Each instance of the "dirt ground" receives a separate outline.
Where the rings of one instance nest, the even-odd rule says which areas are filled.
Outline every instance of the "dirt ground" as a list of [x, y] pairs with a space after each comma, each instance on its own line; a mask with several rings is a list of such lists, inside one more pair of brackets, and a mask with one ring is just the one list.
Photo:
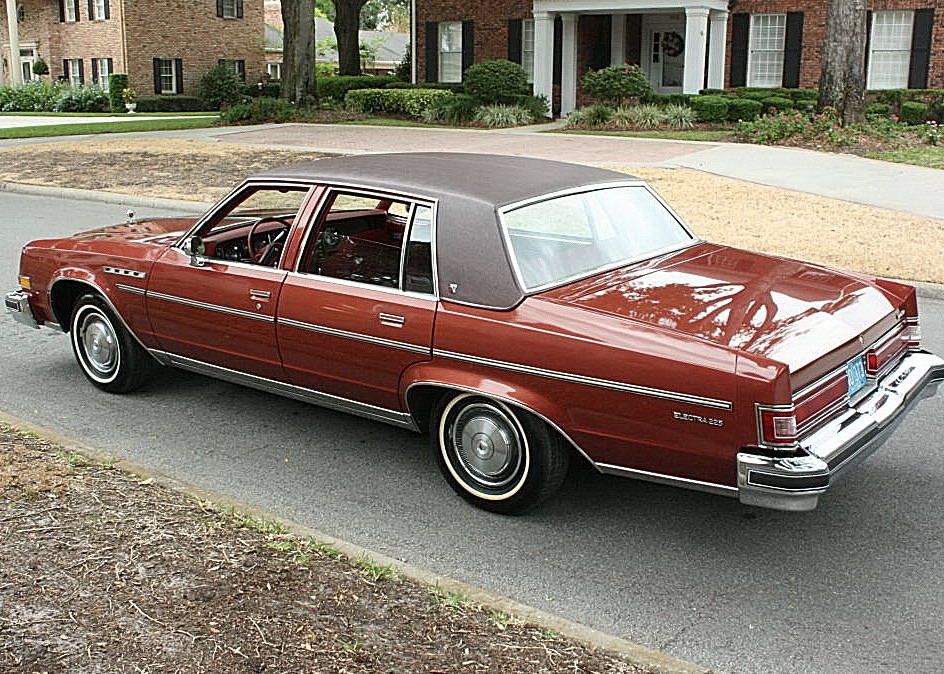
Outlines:
[[621, 660], [468, 602], [462, 596], [419, 585], [365, 559], [348, 560], [331, 548], [291, 536], [276, 523], [260, 521], [192, 498], [0, 425], [0, 672], [309, 672], [641, 672]]
[[[703, 239], [883, 276], [944, 283], [944, 222], [877, 208], [734, 180], [685, 169], [661, 169], [644, 167], [631, 172], [650, 181]], [[133, 194], [213, 202], [249, 174], [288, 163], [319, 158], [318, 154], [188, 140], [159, 139], [151, 140], [108, 140], [25, 145], [0, 151], [0, 180], [101, 190]]]

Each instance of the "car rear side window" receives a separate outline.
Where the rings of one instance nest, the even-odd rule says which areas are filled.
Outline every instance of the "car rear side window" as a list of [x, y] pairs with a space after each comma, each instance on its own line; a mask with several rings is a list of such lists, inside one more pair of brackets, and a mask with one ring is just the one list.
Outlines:
[[403, 284], [406, 291], [429, 294], [434, 293], [434, 287], [432, 265], [432, 210], [429, 206], [419, 205], [415, 208], [406, 246]]

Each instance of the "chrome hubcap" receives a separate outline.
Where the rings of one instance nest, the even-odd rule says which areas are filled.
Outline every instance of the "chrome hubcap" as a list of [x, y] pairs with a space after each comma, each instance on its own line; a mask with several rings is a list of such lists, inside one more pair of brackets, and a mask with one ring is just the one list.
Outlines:
[[522, 459], [521, 439], [515, 423], [502, 409], [486, 403], [470, 404], [456, 416], [452, 424], [451, 435], [456, 453], [464, 470], [474, 481], [491, 488], [500, 488], [512, 481], [518, 471]]
[[99, 315], [93, 314], [84, 319], [81, 329], [82, 342], [84, 354], [88, 365], [101, 375], [109, 375], [116, 369], [118, 357], [118, 349], [117, 338], [110, 324]]

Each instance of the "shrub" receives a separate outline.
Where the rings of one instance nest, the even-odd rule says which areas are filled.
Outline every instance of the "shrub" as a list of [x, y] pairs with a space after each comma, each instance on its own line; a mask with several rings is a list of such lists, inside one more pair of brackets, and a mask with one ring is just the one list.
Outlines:
[[232, 71], [219, 65], [212, 68], [202, 76], [199, 85], [199, 96], [208, 110], [218, 110], [223, 107], [242, 101], [244, 88], [238, 76]]
[[363, 89], [382, 89], [397, 80], [391, 76], [367, 76], [341, 76], [321, 77], [316, 80], [318, 97], [322, 99], [329, 99], [339, 102], [344, 102], [349, 91]]
[[577, 109], [569, 114], [566, 119], [566, 126], [569, 128], [600, 128], [606, 125], [612, 118], [614, 111], [610, 106], [599, 104]]
[[247, 102], [237, 104], [224, 110], [219, 117], [224, 124], [247, 124], [278, 123], [287, 122], [295, 116], [295, 108], [286, 100], [277, 98], [259, 97]]
[[704, 89], [698, 92], [700, 96], [701, 95], [725, 96], [727, 92], [723, 89], [713, 89], [707, 88], [709, 89]]
[[549, 116], [550, 107], [547, 98], [541, 95], [537, 96], [527, 95], [513, 96], [509, 99], [509, 103], [528, 110], [533, 120], [538, 121], [548, 118]]
[[772, 113], [793, 110], [795, 106], [792, 99], [778, 96], [772, 96], [762, 100], [761, 102], [764, 107], [764, 113]]
[[721, 123], [727, 120], [728, 111], [730, 99], [726, 97], [716, 96], [696, 96], [691, 99], [691, 105], [694, 110], [699, 121], [711, 123]]
[[409, 82], [412, 76], [411, 47], [409, 43], [406, 46], [404, 54], [400, 61], [395, 68], [394, 73], [394, 77], [398, 80], [404, 82]]
[[59, 82], [53, 83], [39, 80], [35, 80], [18, 87], [0, 87], [0, 111], [7, 112], [52, 112], [56, 110], [56, 106], [65, 91], [69, 88], [67, 84]]
[[637, 100], [652, 94], [651, 86], [648, 80], [638, 65], [619, 65], [604, 68], [596, 71], [590, 70], [582, 77], [582, 85], [585, 92], [596, 99], [614, 104], [620, 104], [634, 99]]
[[689, 106], [674, 104], [663, 107], [662, 111], [664, 116], [664, 123], [675, 129], [685, 129], [694, 127], [695, 122], [697, 118], [695, 110]]
[[747, 98], [734, 98], [730, 100], [727, 115], [728, 120], [734, 122], [745, 120], [750, 121], [758, 118], [761, 114], [763, 110], [763, 106], [761, 102]]
[[197, 112], [205, 110], [205, 104], [201, 98], [189, 96], [168, 95], [166, 96], [152, 96], [139, 98], [137, 101], [137, 112]]
[[485, 104], [494, 104], [508, 101], [510, 97], [526, 94], [528, 90], [527, 76], [524, 70], [519, 64], [503, 59], [481, 61], [466, 69], [463, 80], [465, 92]]
[[71, 88], [66, 88], [57, 102], [55, 108], [55, 112], [107, 112], [110, 106], [108, 94], [101, 87], [94, 85]]
[[111, 110], [115, 112], [120, 112], [125, 110], [124, 101], [122, 97], [122, 92], [128, 88], [128, 75], [124, 74], [111, 74], [109, 77], [109, 97]]
[[48, 75], [50, 71], [47, 62], [41, 58], [39, 58], [33, 63], [32, 70], [33, 74], [40, 76]]
[[456, 95], [451, 92], [439, 89], [356, 89], [348, 92], [345, 97], [345, 105], [350, 109], [357, 112], [370, 113], [404, 114], [416, 117], [423, 118], [427, 112], [436, 105]]
[[791, 99], [796, 102], [803, 101], [818, 101], [819, 93], [817, 89], [798, 88], [796, 89], [791, 89], [787, 90]]
[[771, 96], [770, 92], [766, 90], [740, 90], [736, 93], [738, 98], [751, 100], [762, 101]]
[[424, 121], [431, 122], [444, 122], [451, 125], [465, 125], [473, 120], [480, 105], [474, 97], [464, 94], [457, 94], [434, 103], [426, 112], [423, 117]]
[[633, 106], [620, 106], [613, 111], [609, 124], [612, 128], [623, 129], [633, 128], [646, 129], [655, 129], [665, 122], [666, 116], [664, 112], [665, 108], [652, 104], [641, 104]]
[[409, 82], [393, 81], [385, 86], [386, 89], [437, 89], [450, 91], [457, 94], [464, 94], [465, 90], [464, 85], [460, 83], [447, 83], [425, 82], [414, 84]]
[[929, 107], [926, 103], [915, 101], [906, 101], [901, 104], [901, 112], [900, 117], [902, 122], [906, 124], [913, 125], [923, 124], [928, 120]]
[[250, 84], [246, 84], [242, 86], [241, 92], [244, 97], [259, 98], [259, 97], [270, 98], [279, 98], [281, 94], [281, 86], [280, 82], [274, 81], [267, 81], [258, 83], [254, 85]]
[[891, 107], [889, 104], [880, 102], [873, 102], [867, 106], [865, 111], [867, 116], [888, 117], [891, 113]]
[[526, 125], [532, 122], [533, 118], [530, 112], [521, 106], [502, 104], [492, 104], [480, 107], [475, 114], [474, 121], [490, 128], [501, 128]]

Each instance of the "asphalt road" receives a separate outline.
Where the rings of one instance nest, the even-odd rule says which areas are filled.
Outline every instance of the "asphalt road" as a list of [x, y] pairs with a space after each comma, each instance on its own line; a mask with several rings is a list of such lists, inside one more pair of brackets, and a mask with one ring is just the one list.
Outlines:
[[[730, 672], [939, 672], [944, 654], [944, 456], [941, 438], [944, 397], [925, 402], [882, 450], [846, 479], [812, 513], [791, 514], [745, 508], [734, 500], [596, 474], [587, 468], [574, 471], [560, 494], [540, 511], [525, 517], [505, 518], [474, 510], [454, 495], [438, 474], [422, 436], [186, 373], [167, 371], [142, 393], [115, 397], [96, 391], [82, 378], [63, 335], [26, 329], [6, 319], [0, 321], [0, 409], [178, 478], [270, 510], [336, 536], [687, 659]], [[0, 193], [0, 270], [13, 289], [19, 248], [26, 240], [123, 220], [125, 208]], [[923, 301], [922, 322], [926, 345], [944, 353], [944, 302]]]

